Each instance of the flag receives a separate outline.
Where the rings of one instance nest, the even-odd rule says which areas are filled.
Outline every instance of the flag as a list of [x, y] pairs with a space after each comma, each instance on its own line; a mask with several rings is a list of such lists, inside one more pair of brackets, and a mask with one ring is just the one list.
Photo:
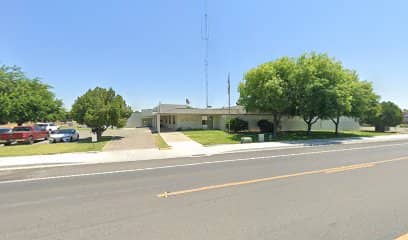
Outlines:
[[190, 101], [187, 97], [186, 100], [185, 100], [187, 105], [190, 105]]

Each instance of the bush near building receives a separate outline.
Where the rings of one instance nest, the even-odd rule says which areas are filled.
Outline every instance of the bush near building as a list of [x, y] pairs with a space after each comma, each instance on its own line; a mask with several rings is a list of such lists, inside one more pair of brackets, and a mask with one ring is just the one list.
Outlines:
[[274, 131], [274, 127], [273, 123], [265, 119], [261, 119], [263, 120], [258, 121], [258, 126], [261, 132], [264, 133], [272, 133]]
[[226, 125], [227, 130], [229, 127], [231, 131], [236, 133], [237, 132], [245, 131], [248, 130], [248, 122], [242, 119], [238, 118], [233, 118], [228, 121]]

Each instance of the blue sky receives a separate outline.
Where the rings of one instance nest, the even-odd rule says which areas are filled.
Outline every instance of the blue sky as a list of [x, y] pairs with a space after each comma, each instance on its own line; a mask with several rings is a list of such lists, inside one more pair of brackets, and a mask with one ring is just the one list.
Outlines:
[[[114, 1], [80, 0], [61, 1], [49, 0], [4, 0], [1, 5], [0, 26], [0, 64], [21, 66], [30, 77], [39, 76], [45, 82], [53, 86], [58, 97], [64, 100], [68, 109], [77, 97], [95, 86], [112, 87], [127, 100], [130, 105], [136, 109], [151, 107], [159, 102], [172, 103], [184, 103], [187, 96], [194, 106], [205, 106], [205, 97], [203, 67], [204, 45], [200, 36], [204, 5], [202, 0], [156, 0], [146, 1], [118, 0]], [[231, 72], [233, 103], [238, 99], [237, 86], [246, 71], [264, 62], [283, 56], [296, 56], [308, 51], [324, 52], [341, 60], [346, 67], [357, 70], [362, 78], [373, 82], [376, 90], [384, 100], [394, 101], [402, 107], [408, 108], [407, 79], [408, 34], [406, 27], [408, 20], [408, 1], [372, 1], [366, 0], [354, 1], [348, 0], [340, 1], [312, 0], [308, 1], [272, 0], [209, 0], [210, 34], [209, 103], [213, 106], [227, 106], [226, 83], [227, 73]]]

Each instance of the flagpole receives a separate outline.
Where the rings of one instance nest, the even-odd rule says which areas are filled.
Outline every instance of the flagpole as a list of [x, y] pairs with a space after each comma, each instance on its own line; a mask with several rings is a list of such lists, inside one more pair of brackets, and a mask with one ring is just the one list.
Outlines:
[[230, 94], [230, 73], [228, 73], [228, 133], [230, 133], [231, 115], [231, 109]]

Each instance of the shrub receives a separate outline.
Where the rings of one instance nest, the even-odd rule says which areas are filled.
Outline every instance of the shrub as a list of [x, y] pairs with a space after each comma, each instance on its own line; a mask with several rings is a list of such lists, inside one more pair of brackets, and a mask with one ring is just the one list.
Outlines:
[[[248, 122], [239, 118], [231, 118], [229, 122], [231, 131], [236, 132], [245, 131], [243, 130], [248, 130]], [[227, 121], [226, 127], [228, 130], [228, 123]]]
[[274, 128], [274, 124], [269, 121], [265, 119], [261, 119], [263, 120], [258, 121], [258, 126], [261, 132], [265, 133], [266, 132], [273, 132]]
[[403, 115], [402, 111], [397, 105], [392, 102], [381, 102], [380, 105], [379, 110], [376, 116], [374, 116], [373, 120], [375, 128], [375, 130], [380, 132], [389, 131], [389, 128], [392, 127], [396, 126], [402, 123], [403, 119]]

